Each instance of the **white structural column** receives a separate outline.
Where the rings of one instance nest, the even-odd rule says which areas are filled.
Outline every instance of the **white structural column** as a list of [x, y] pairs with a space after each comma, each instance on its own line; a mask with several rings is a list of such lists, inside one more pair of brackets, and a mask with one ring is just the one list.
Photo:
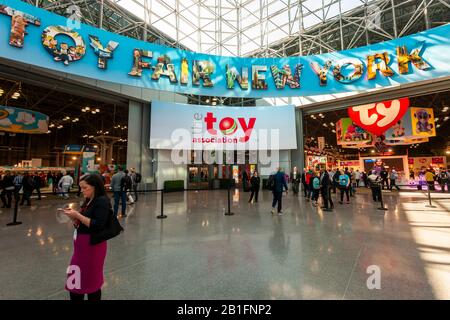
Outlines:
[[129, 105], [128, 132], [127, 161], [127, 168], [135, 168], [142, 176], [141, 188], [147, 188], [149, 183], [151, 183], [154, 176], [153, 165], [156, 161], [153, 161], [153, 151], [149, 149], [150, 129], [150, 104], [144, 104], [130, 100]]
[[297, 107], [295, 111], [296, 133], [297, 145], [297, 149], [291, 150], [291, 164], [292, 168], [296, 165], [300, 170], [305, 167], [304, 166], [304, 162], [305, 158], [304, 153], [304, 147], [303, 124], [303, 113], [302, 109], [298, 108]]

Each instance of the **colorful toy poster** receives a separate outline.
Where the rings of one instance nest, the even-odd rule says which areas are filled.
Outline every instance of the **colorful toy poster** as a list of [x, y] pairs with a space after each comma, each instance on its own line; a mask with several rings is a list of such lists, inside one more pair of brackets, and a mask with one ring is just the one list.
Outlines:
[[411, 118], [413, 135], [421, 137], [432, 137], [436, 136], [436, 130], [433, 109], [431, 108], [419, 108], [415, 107], [411, 109]]
[[336, 124], [336, 130], [337, 144], [345, 146], [346, 145], [364, 145], [368, 143], [372, 140], [371, 134], [355, 124], [350, 118], [341, 118]]
[[401, 119], [397, 121], [394, 125], [385, 132], [386, 139], [390, 141], [401, 141], [405, 140], [414, 136], [412, 129], [411, 110], [408, 110]]
[[82, 172], [85, 173], [91, 172], [95, 172], [95, 152], [83, 152], [82, 165]]
[[49, 119], [47, 115], [31, 110], [17, 108], [4, 106], [0, 106], [0, 131], [4, 131], [16, 133], [40, 134], [48, 132], [48, 123]]

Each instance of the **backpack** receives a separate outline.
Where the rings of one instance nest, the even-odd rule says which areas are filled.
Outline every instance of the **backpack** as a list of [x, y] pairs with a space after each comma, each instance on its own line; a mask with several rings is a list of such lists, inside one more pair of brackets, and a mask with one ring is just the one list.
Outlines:
[[316, 190], [320, 189], [320, 179], [318, 177], [314, 177], [313, 180], [313, 188]]
[[142, 179], [142, 178], [141, 174], [136, 172], [135, 175], [135, 183], [140, 183]]
[[340, 177], [339, 178], [339, 185], [343, 187], [346, 187], [347, 185], [348, 179], [349, 179], [347, 175], [343, 174], [345, 175], [343, 175]]
[[274, 190], [275, 188], [275, 180], [274, 175], [270, 175], [269, 178], [267, 186], [269, 190]]
[[121, 183], [121, 187], [122, 191], [124, 191], [131, 190], [132, 186], [132, 181], [130, 176], [126, 175], [122, 178]]
[[448, 177], [447, 172], [441, 172], [440, 175], [440, 179], [443, 181], [447, 181], [448, 179]]

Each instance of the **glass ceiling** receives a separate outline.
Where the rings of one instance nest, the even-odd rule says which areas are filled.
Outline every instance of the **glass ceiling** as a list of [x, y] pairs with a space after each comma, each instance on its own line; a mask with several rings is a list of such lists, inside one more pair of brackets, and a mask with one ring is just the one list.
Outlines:
[[286, 38], [294, 36], [301, 30], [310, 28], [323, 22], [360, 6], [367, 5], [370, 0], [231, 0], [112, 0], [164, 34], [193, 51], [226, 56], [243, 56], [250, 55], [254, 51]]

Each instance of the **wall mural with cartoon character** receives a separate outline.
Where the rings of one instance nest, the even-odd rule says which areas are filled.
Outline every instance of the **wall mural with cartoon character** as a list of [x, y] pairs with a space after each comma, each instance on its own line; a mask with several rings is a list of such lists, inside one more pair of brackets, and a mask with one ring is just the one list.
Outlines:
[[47, 133], [48, 129], [48, 124], [49, 118], [47, 115], [31, 110], [24, 109], [11, 107], [7, 106], [0, 106], [0, 131], [4, 131], [8, 132], [17, 133], [40, 134]]

